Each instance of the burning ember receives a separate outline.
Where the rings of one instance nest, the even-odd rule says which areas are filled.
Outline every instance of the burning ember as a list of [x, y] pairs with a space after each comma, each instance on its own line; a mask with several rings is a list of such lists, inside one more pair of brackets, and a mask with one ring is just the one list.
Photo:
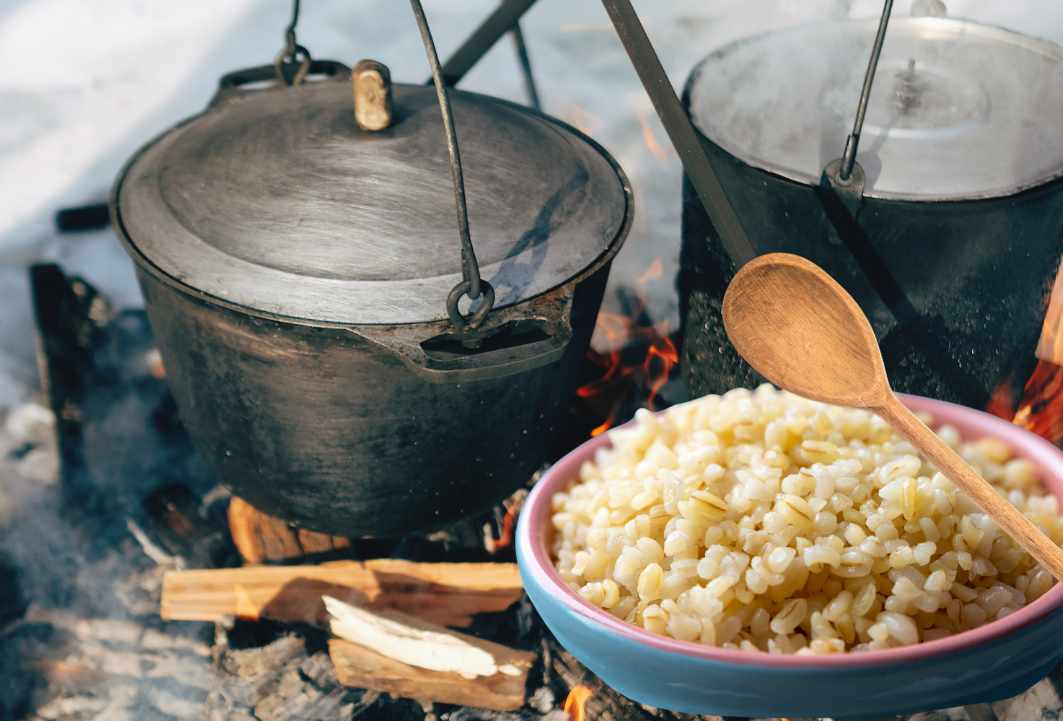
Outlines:
[[588, 699], [594, 695], [593, 691], [585, 685], [578, 685], [572, 688], [566, 700], [564, 708], [564, 712], [571, 721], [584, 721], [585, 717], [585, 704]]

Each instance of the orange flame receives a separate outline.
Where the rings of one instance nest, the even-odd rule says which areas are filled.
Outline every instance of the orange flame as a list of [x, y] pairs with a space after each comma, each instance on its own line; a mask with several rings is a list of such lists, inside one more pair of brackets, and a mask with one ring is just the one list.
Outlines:
[[512, 512], [507, 511], [504, 517], [503, 526], [500, 538], [494, 542], [494, 550], [496, 551], [508, 547], [512, 541], [513, 519]]
[[594, 132], [601, 129], [605, 123], [599, 118], [593, 114], [570, 101], [571, 112], [569, 116], [569, 122], [580, 131], [589, 136], [593, 136]]
[[[633, 330], [631, 336], [639, 340], [650, 342], [644, 357], [638, 364], [625, 361], [620, 350], [611, 351], [607, 356], [590, 350], [587, 355], [592, 361], [606, 369], [603, 376], [578, 388], [576, 393], [579, 398], [592, 399], [614, 393], [619, 395], [625, 385], [633, 384], [648, 391], [645, 404], [650, 410], [656, 410], [656, 401], [661, 390], [668, 381], [672, 370], [678, 362], [678, 351], [667, 333], [667, 321], [655, 326]], [[616, 402], [612, 407], [605, 421], [590, 432], [593, 438], [614, 426], [620, 403]]]
[[645, 115], [641, 112], [635, 112], [641, 126], [645, 143], [653, 155], [659, 162], [664, 163], [670, 160], [671, 156], [674, 151], [670, 145], [666, 150], [659, 144], [654, 135], [650, 124]]
[[663, 265], [659, 257], [657, 258], [645, 272], [644, 274], [635, 281], [635, 286], [641, 286], [648, 282], [661, 278], [663, 274]]
[[492, 525], [490, 522], [484, 524], [483, 529], [483, 537], [484, 547], [487, 552], [491, 554], [510, 546], [512, 541], [513, 524], [514, 520], [512, 511], [507, 511], [503, 520], [503, 527], [500, 532], [500, 538], [494, 539]]
[[585, 717], [585, 711], [584, 707], [587, 700], [594, 695], [593, 691], [588, 687], [583, 685], [576, 685], [570, 692], [565, 702], [564, 711], [571, 721], [584, 721]]
[[1063, 438], [1063, 368], [1047, 360], [1040, 360], [1025, 387], [1023, 398], [1013, 419], [1014, 423], [1033, 432], [1054, 443]]
[[[662, 387], [667, 383], [671, 369], [678, 363], [678, 353], [673, 343], [666, 334], [661, 334], [650, 347], [644, 365], [644, 372], [649, 381], [650, 393], [647, 402], [649, 408], [654, 411], [654, 401]], [[660, 363], [660, 372], [654, 372], [652, 367], [656, 358]], [[668, 323], [662, 323], [666, 330]]]
[[637, 307], [630, 309], [631, 317], [604, 312], [599, 313], [588, 359], [603, 370], [601, 376], [578, 388], [575, 393], [592, 416], [605, 417], [604, 421], [590, 432], [593, 438], [614, 426], [621, 412], [630, 412], [633, 405], [643, 405], [651, 410], [657, 410], [659, 394], [678, 363], [678, 350], [669, 337], [670, 328], [667, 320], [652, 325], [645, 311], [645, 304], [642, 294], [644, 285], [663, 277], [665, 273], [662, 260], [658, 257], [633, 284], [636, 290]]
[[1011, 377], [1009, 376], [995, 389], [985, 410], [988, 413], [1006, 420], [1012, 420], [1015, 416], [1015, 409], [1012, 403], [1012, 396]]
[[1040, 360], [1024, 386], [1022, 399], [1017, 410], [1013, 411], [1011, 403], [1011, 378], [1007, 379], [996, 388], [985, 411], [1006, 419], [1037, 434], [1053, 443], [1059, 443], [1063, 438], [1063, 362], [1063, 272], [1059, 272], [1047, 300], [1047, 311], [1035, 355]]

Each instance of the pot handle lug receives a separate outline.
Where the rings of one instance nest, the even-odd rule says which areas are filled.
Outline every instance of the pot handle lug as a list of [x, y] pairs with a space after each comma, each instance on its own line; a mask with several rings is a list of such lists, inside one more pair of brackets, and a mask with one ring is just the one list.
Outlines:
[[[252, 92], [270, 90], [288, 90], [293, 88], [278, 84], [274, 65], [268, 65], [239, 70], [225, 75], [219, 80], [219, 88], [209, 103], [208, 108], [219, 107], [247, 95]], [[326, 76], [330, 80], [339, 80], [348, 81], [350, 77], [350, 69], [341, 62], [329, 60], [312, 60], [308, 72], [308, 76]], [[254, 83], [254, 87], [244, 87]]]
[[457, 383], [506, 377], [535, 369], [561, 360], [573, 336], [571, 325], [572, 287], [566, 287], [530, 302], [535, 308], [505, 308], [492, 314], [490, 326], [472, 331], [456, 333], [445, 323], [429, 323], [394, 326], [356, 326], [348, 330], [389, 349], [417, 376], [431, 383]]

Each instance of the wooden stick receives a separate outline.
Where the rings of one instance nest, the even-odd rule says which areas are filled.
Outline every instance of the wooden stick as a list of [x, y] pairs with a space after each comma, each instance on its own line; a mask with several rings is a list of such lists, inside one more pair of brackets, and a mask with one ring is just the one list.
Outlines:
[[513, 711], [524, 705], [528, 672], [539, 656], [535, 653], [515, 650], [486, 640], [450, 631], [420, 619], [392, 611], [385, 611], [379, 615], [409, 628], [437, 633], [443, 633], [490, 654], [499, 669], [505, 668], [508, 672], [499, 671], [492, 675], [467, 678], [458, 673], [429, 670], [398, 661], [344, 639], [329, 640], [330, 653], [341, 684], [401, 695], [408, 698], [484, 708], [499, 711]]
[[227, 614], [249, 619], [268, 618], [284, 622], [325, 623], [329, 617], [320, 597], [328, 595], [373, 611], [392, 609], [444, 626], [467, 628], [476, 613], [503, 611], [519, 600], [523, 592], [516, 564], [424, 564], [398, 560], [379, 559], [364, 562], [340, 561], [313, 566], [269, 566], [168, 572], [164, 575], [161, 608], [162, 618], [169, 620], [218, 620]]

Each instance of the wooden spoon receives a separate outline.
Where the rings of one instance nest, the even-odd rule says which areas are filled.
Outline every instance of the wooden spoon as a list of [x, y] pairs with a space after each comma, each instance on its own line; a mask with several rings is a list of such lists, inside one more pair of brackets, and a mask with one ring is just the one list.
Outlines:
[[722, 312], [727, 334], [738, 352], [762, 375], [777, 386], [811, 400], [868, 410], [883, 418], [939, 470], [1059, 580], [1063, 580], [1063, 552], [903, 405], [891, 390], [875, 336], [863, 312], [849, 294], [822, 269], [802, 257], [781, 253], [761, 256], [745, 265], [732, 280], [723, 302]]

